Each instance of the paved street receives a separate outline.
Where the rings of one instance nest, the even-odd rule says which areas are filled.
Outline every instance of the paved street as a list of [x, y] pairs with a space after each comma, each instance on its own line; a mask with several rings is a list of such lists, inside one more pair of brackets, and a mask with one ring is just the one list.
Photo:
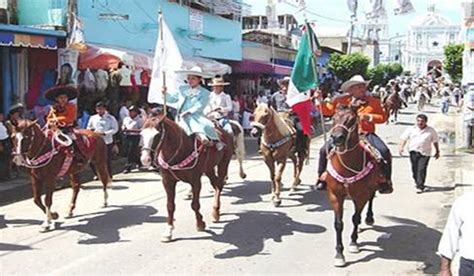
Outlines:
[[[165, 226], [165, 194], [158, 175], [151, 173], [136, 173], [115, 176], [108, 208], [101, 208], [102, 193], [98, 182], [86, 183], [80, 193], [75, 217], [66, 220], [60, 216], [58, 230], [46, 233], [38, 233], [43, 216], [30, 199], [0, 207], [0, 267], [3, 275], [50, 274], [148, 274], [165, 273], [208, 274], [221, 273], [233, 274], [244, 273], [273, 274], [277, 273], [346, 274], [373, 274], [377, 275], [438, 273], [438, 258], [435, 252], [451, 204], [455, 196], [454, 185], [468, 187], [472, 179], [463, 179], [459, 169], [472, 170], [472, 156], [454, 154], [455, 139], [447, 137], [441, 145], [442, 159], [430, 161], [427, 185], [432, 188], [424, 194], [416, 194], [407, 157], [399, 157], [397, 149], [401, 132], [414, 121], [415, 111], [411, 109], [399, 116], [400, 124], [379, 126], [378, 132], [390, 146], [394, 155], [394, 174], [395, 192], [391, 195], [378, 195], [374, 205], [376, 225], [370, 227], [363, 224], [360, 239], [362, 253], [350, 254], [347, 249], [350, 240], [352, 204], [346, 200], [344, 239], [348, 264], [345, 268], [333, 268], [333, 257], [335, 253], [335, 233], [333, 229], [333, 215], [324, 192], [313, 191], [309, 186], [315, 182], [317, 153], [322, 141], [321, 137], [313, 141], [310, 164], [304, 168], [303, 183], [297, 192], [290, 195], [288, 189], [284, 190], [282, 207], [274, 208], [270, 201], [268, 172], [260, 157], [256, 155], [245, 162], [248, 180], [239, 179], [236, 163], [231, 163], [230, 177], [222, 199], [222, 222], [214, 224], [210, 222], [212, 195], [210, 186], [206, 181], [202, 192], [201, 209], [208, 226], [206, 232], [196, 232], [194, 216], [189, 202], [183, 199], [187, 190], [187, 184], [178, 184], [175, 241], [166, 245], [159, 241]], [[455, 132], [455, 113], [444, 118], [431, 108], [429, 124], [443, 127], [449, 132]], [[64, 216], [72, 190], [67, 189], [54, 193], [54, 209]], [[284, 179], [285, 187], [290, 188], [291, 165], [286, 171]]]

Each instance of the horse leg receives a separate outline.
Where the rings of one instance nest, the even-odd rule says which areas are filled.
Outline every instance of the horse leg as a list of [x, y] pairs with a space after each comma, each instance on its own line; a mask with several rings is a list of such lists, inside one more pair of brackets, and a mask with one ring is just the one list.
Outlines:
[[353, 231], [351, 235], [351, 242], [349, 246], [349, 252], [352, 253], [359, 253], [360, 251], [357, 241], [358, 237], [358, 227], [361, 221], [361, 213], [363, 208], [365, 204], [361, 204], [355, 201], [354, 200], [355, 211], [352, 217], [353, 227]]
[[196, 223], [197, 231], [204, 231], [206, 226], [203, 220], [203, 217], [200, 212], [200, 205], [199, 198], [202, 184], [200, 178], [192, 183], [191, 184], [192, 186], [193, 196], [192, 200], [191, 205], [192, 208], [195, 213], [196, 219]]
[[365, 223], [368, 225], [373, 225], [374, 223], [373, 205], [373, 201], [375, 196], [375, 191], [371, 196], [368, 202], [368, 208], [366, 216]]
[[247, 176], [243, 169], [243, 161], [245, 158], [245, 150], [244, 135], [243, 131], [237, 135], [235, 145], [235, 152], [239, 165], [239, 176], [243, 179], [245, 179]]
[[290, 155], [290, 159], [292, 160], [293, 166], [293, 181], [292, 186], [290, 190], [290, 192], [294, 192], [295, 191], [297, 186], [301, 183], [301, 179], [299, 177], [300, 174], [299, 157], [296, 156], [296, 154], [295, 154]]
[[78, 194], [80, 190], [79, 174], [71, 174], [70, 176], [71, 182], [71, 186], [73, 190], [73, 193], [67, 214], [66, 218], [70, 218], [73, 217], [73, 210], [74, 210], [76, 206], [76, 202]]
[[45, 221], [43, 222], [41, 232], [46, 232], [54, 229], [54, 222], [53, 225], [53, 229], [51, 228], [51, 224], [52, 220], [56, 220], [59, 216], [56, 212], [52, 212], [51, 210], [52, 202], [52, 197], [54, 192], [55, 186], [55, 179], [51, 179], [53, 180], [49, 180], [45, 183], [46, 185], [46, 193], [45, 197], [46, 215]]
[[286, 160], [280, 160], [278, 161], [277, 162], [277, 166], [274, 184], [275, 189], [274, 196], [275, 194], [275, 198], [273, 202], [275, 207], [279, 207], [281, 204], [281, 200], [280, 196], [282, 183], [281, 184], [282, 175], [286, 165]]
[[265, 158], [265, 162], [268, 168], [269, 168], [271, 182], [271, 186], [272, 202], [275, 198], [275, 189], [276, 191], [275, 184], [275, 165], [273, 160], [269, 158]]
[[174, 229], [174, 216], [175, 206], [176, 180], [167, 178], [168, 177], [164, 176], [162, 181], [166, 192], [167, 198], [167, 210], [168, 214], [167, 221], [167, 227], [163, 233], [161, 238], [161, 242], [170, 242], [172, 239], [172, 233]]
[[209, 170], [211, 171], [206, 172], [206, 176], [209, 178], [214, 190], [214, 198], [212, 216], [212, 222], [215, 223], [219, 221], [220, 215], [220, 197], [222, 190], [222, 186], [224, 185], [220, 185], [218, 177], [215, 174], [214, 170]]
[[334, 211], [335, 217], [334, 225], [336, 232], [336, 253], [334, 265], [337, 267], [342, 267], [346, 265], [345, 258], [343, 252], [344, 248], [342, 239], [343, 225], [343, 219], [342, 221], [343, 213], [343, 208], [344, 196], [338, 196], [333, 192], [329, 190], [328, 195], [331, 204]]
[[32, 188], [34, 203], [41, 209], [43, 213], [46, 213], [46, 208], [43, 203], [41, 198], [42, 190], [42, 186], [39, 180], [39, 179], [36, 178], [32, 176], [31, 179], [32, 184]]
[[[108, 193], [107, 189], [110, 184], [111, 184], [111, 180], [108, 167], [107, 166], [107, 156], [106, 149], [105, 144], [103, 147], [99, 148], [96, 149], [96, 152], [93, 159], [94, 166], [96, 169], [96, 173], [103, 185], [104, 198], [103, 206], [104, 208], [108, 206]], [[101, 150], [99, 149], [102, 149], [102, 154], [100, 154]]]

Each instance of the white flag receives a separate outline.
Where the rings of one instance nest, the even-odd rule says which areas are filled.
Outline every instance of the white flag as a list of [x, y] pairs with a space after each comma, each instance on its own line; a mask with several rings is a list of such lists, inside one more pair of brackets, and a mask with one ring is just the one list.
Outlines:
[[347, 0], [347, 4], [348, 8], [351, 13], [355, 13], [357, 9], [357, 0]]
[[[149, 88], [148, 99], [148, 103], [157, 103], [162, 104], [164, 103], [163, 94], [161, 93], [163, 84], [163, 72], [166, 76], [166, 83], [167, 91], [170, 93], [176, 92], [180, 85], [184, 84], [184, 79], [175, 73], [175, 71], [181, 69], [183, 64], [183, 60], [176, 42], [163, 17], [160, 14], [160, 27], [155, 50], [151, 80]], [[173, 105], [167, 104], [171, 106]]]
[[395, 7], [394, 11], [395, 15], [403, 15], [414, 12], [415, 10], [412, 3], [411, 4], [411, 0], [395, 0]]
[[385, 1], [386, 0], [370, 0], [369, 9], [369, 10], [366, 14], [367, 19], [380, 18], [386, 18]]

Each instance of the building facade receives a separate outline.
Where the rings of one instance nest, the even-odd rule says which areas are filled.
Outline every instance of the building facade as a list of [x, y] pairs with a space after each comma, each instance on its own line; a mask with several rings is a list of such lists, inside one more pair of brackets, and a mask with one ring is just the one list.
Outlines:
[[409, 71], [413, 74], [418, 75], [426, 75], [432, 68], [442, 69], [444, 57], [444, 47], [452, 43], [459, 43], [461, 26], [451, 22], [437, 11], [434, 5], [429, 4], [427, 14], [416, 18], [411, 24], [407, 36], [405, 50], [405, 54], [402, 56], [404, 69]]
[[462, 31], [463, 35], [464, 42], [463, 67], [463, 78], [462, 83], [465, 85], [474, 85], [474, 1], [470, 0], [472, 1], [463, 3], [464, 22]]

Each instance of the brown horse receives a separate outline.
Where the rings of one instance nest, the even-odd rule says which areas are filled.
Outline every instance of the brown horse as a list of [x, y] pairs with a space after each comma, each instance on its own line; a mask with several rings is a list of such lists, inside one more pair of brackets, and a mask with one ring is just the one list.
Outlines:
[[383, 105], [385, 109], [388, 118], [392, 117], [393, 115], [393, 119], [386, 120], [388, 125], [390, 121], [391, 121], [396, 124], [398, 117], [398, 113], [402, 106], [402, 100], [398, 92], [394, 89], [383, 101]]
[[[51, 130], [42, 131], [37, 123], [26, 120], [22, 120], [12, 132], [14, 152], [14, 162], [18, 165], [28, 167], [31, 178], [34, 202], [46, 215], [45, 221], [42, 225], [42, 232], [51, 230], [55, 227], [52, 221], [59, 217], [57, 213], [51, 210], [54, 190], [56, 186], [56, 180], [58, 176], [69, 175], [73, 192], [72, 198], [68, 211], [67, 217], [72, 217], [80, 187], [79, 177], [81, 172], [85, 169], [89, 160], [95, 165], [99, 177], [103, 185], [104, 197], [104, 202], [103, 207], [107, 206], [108, 193], [107, 192], [107, 186], [111, 181], [109, 177], [107, 166], [107, 151], [105, 143], [99, 135], [87, 130], [83, 130], [79, 131], [75, 134], [78, 139], [86, 139], [89, 146], [89, 154], [82, 159], [72, 151], [72, 146], [65, 145], [64, 140], [58, 136], [59, 132]], [[41, 198], [43, 187], [46, 192], [44, 204]]]
[[272, 201], [275, 207], [280, 206], [281, 202], [280, 194], [281, 192], [281, 180], [286, 164], [287, 159], [290, 158], [294, 165], [294, 171], [293, 175], [294, 179], [291, 190], [294, 190], [301, 182], [300, 176], [305, 160], [308, 156], [309, 152], [309, 138], [303, 135], [297, 138], [296, 131], [291, 125], [291, 123], [287, 122], [271, 107], [266, 104], [259, 104], [254, 112], [254, 117], [252, 134], [255, 135], [262, 131], [262, 140], [260, 145], [260, 149], [266, 164], [270, 171], [272, 197]]
[[[148, 167], [154, 162], [159, 164], [162, 180], [167, 196], [167, 207], [168, 215], [167, 222], [168, 226], [162, 236], [162, 242], [168, 242], [172, 240], [172, 232], [174, 228], [175, 195], [176, 185], [179, 180], [190, 184], [192, 188], [192, 201], [191, 206], [195, 213], [198, 231], [203, 231], [205, 228], [205, 224], [199, 210], [200, 206], [199, 198], [201, 187], [201, 177], [204, 173], [209, 179], [214, 189], [214, 199], [212, 217], [214, 222], [219, 221], [220, 215], [220, 197], [228, 172], [228, 167], [234, 151], [233, 144], [233, 137], [221, 129], [217, 129], [221, 142], [225, 144], [224, 148], [219, 150], [214, 146], [205, 146], [199, 143], [196, 138], [188, 136], [177, 124], [164, 116], [160, 114], [150, 118], [145, 123], [144, 128], [141, 133], [142, 141], [142, 150], [141, 159], [143, 166]], [[152, 153], [155, 153], [155, 161], [152, 157]], [[215, 170], [217, 167], [217, 176]]]
[[358, 226], [360, 223], [362, 210], [368, 201], [369, 205], [366, 219], [366, 223], [370, 225], [374, 223], [372, 207], [372, 202], [375, 192], [382, 187], [378, 184], [384, 181], [378, 162], [372, 156], [368, 147], [360, 143], [358, 131], [358, 117], [356, 111], [358, 107], [338, 106], [337, 111], [333, 118], [334, 124], [331, 133], [331, 138], [335, 147], [333, 151], [328, 155], [328, 163], [326, 179], [327, 183], [328, 197], [335, 214], [335, 226], [337, 241], [335, 261], [335, 266], [345, 266], [345, 259], [343, 253], [342, 233], [343, 227], [343, 204], [346, 196], [350, 196], [354, 202], [355, 210], [352, 220], [354, 227], [351, 237], [351, 242], [349, 248], [350, 253], [358, 253], [359, 251], [357, 240], [358, 238]]

